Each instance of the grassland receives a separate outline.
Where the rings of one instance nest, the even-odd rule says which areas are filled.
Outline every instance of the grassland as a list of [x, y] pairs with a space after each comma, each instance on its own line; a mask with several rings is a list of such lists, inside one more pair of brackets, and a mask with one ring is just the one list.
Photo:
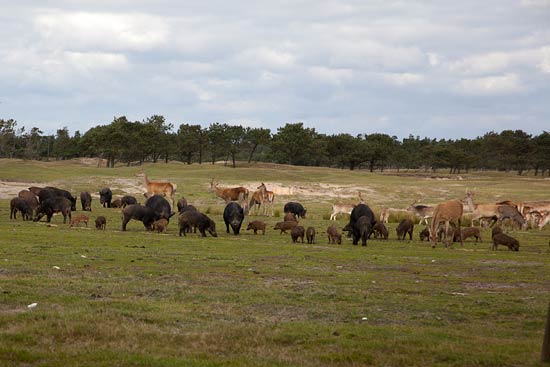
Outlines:
[[[340, 199], [335, 195], [278, 197], [277, 210], [289, 199], [302, 201], [310, 214], [302, 225], [315, 227], [318, 233], [316, 245], [291, 244], [290, 237], [271, 230], [258, 237], [246, 231], [240, 236], [227, 235], [220, 215], [224, 205], [206, 190], [212, 176], [226, 185], [261, 181], [311, 187], [359, 186], [366, 201], [377, 210], [384, 207], [404, 208], [415, 199], [431, 204], [449, 198], [463, 198], [466, 190], [475, 190], [478, 201], [549, 199], [550, 181], [497, 173], [473, 173], [456, 180], [421, 172], [375, 174], [320, 168], [254, 165], [233, 169], [224, 166], [169, 164], [144, 165], [149, 177], [169, 179], [178, 184], [178, 193], [213, 217], [218, 225], [219, 238], [178, 237], [176, 225], [172, 222], [166, 235], [145, 232], [141, 223], [132, 221], [126, 234], [120, 231], [120, 212], [103, 208], [94, 199], [92, 216], [107, 216], [107, 232], [64, 226], [60, 215], [53, 218], [52, 225], [9, 220], [9, 199], [0, 200], [0, 366], [456, 366], [537, 366], [550, 292], [550, 229], [512, 232], [521, 242], [520, 252], [489, 250], [489, 233], [485, 231], [483, 243], [434, 249], [418, 240], [418, 227], [413, 241], [395, 241], [395, 223], [390, 223], [390, 241], [372, 240], [366, 248], [349, 244], [328, 245], [324, 234], [331, 203]], [[0, 181], [57, 185], [77, 193], [83, 190], [96, 192], [103, 186], [115, 187], [115, 196], [122, 194], [124, 182], [138, 184], [135, 167], [101, 169], [76, 162], [28, 162], [0, 160]], [[272, 225], [281, 218], [260, 218]], [[341, 218], [336, 225], [343, 226], [347, 220]]]

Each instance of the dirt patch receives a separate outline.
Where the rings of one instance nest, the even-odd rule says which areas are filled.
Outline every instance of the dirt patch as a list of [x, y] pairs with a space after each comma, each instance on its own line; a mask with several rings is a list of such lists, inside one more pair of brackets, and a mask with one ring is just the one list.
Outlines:
[[18, 195], [19, 191], [28, 189], [30, 186], [37, 185], [32, 182], [26, 182], [4, 181], [0, 181], [0, 199], [10, 199]]
[[[323, 198], [327, 197], [333, 199], [333, 198], [348, 199], [352, 202], [357, 202], [359, 197], [357, 193], [361, 192], [364, 197], [369, 199], [378, 196], [375, 190], [367, 186], [345, 185], [341, 185], [321, 183], [310, 183], [306, 184], [302, 183], [298, 183], [293, 185], [289, 184], [283, 184], [279, 182], [264, 182], [268, 191], [273, 191], [275, 195], [282, 196], [297, 196], [316, 197]], [[246, 187], [252, 192], [256, 191], [261, 182], [247, 182], [237, 185]], [[222, 183], [220, 183], [220, 187], [226, 187], [237, 186]]]

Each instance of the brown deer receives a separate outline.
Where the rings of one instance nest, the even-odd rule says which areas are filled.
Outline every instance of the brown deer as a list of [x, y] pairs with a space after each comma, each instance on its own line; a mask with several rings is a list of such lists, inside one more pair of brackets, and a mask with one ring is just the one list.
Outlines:
[[164, 196], [170, 198], [169, 202], [173, 210], [174, 204], [174, 194], [177, 188], [177, 184], [170, 182], [165, 182], [149, 181], [147, 176], [145, 172], [141, 172], [135, 175], [138, 177], [143, 177], [144, 183], [145, 188], [147, 192], [144, 194], [147, 198], [156, 195]]
[[434, 208], [430, 206], [422, 205], [414, 205], [416, 204], [416, 200], [405, 210], [412, 212], [415, 216], [420, 218], [420, 220], [419, 224], [422, 224], [424, 221], [426, 225], [428, 225], [428, 221], [427, 219], [432, 217]]
[[353, 209], [356, 205], [352, 204], [333, 204], [332, 207], [332, 212], [329, 219], [332, 220], [336, 221], [336, 218], [338, 214], [351, 214], [351, 213]]
[[237, 201], [242, 203], [246, 203], [250, 191], [246, 188], [241, 186], [232, 188], [222, 188], [218, 187], [218, 183], [215, 183], [214, 179], [212, 179], [210, 185], [209, 192], [213, 192], [227, 203], [231, 201]]
[[271, 215], [273, 216], [274, 207], [273, 209], [274, 198], [274, 193], [270, 191], [267, 191], [265, 184], [262, 182], [257, 191], [253, 192], [252, 197], [249, 203], [249, 210], [253, 208], [256, 216], [258, 211], [263, 206], [263, 215], [267, 216], [267, 210], [268, 212], [267, 204], [269, 204], [271, 208]]
[[[441, 222], [445, 222], [445, 247], [448, 247], [450, 242], [453, 240], [452, 234], [449, 242], [448, 237], [450, 223], [454, 223], [456, 220], [458, 231], [460, 231], [461, 221], [463, 213], [463, 204], [458, 200], [450, 200], [439, 204], [434, 208], [432, 221], [430, 227], [430, 240], [432, 243], [432, 248], [435, 248], [437, 240], [437, 231], [438, 227]], [[459, 242], [463, 245], [462, 235]]]
[[498, 212], [499, 204], [491, 204], [487, 203], [483, 204], [474, 204], [473, 200], [474, 192], [467, 191], [467, 196], [462, 200], [467, 204], [469, 209], [472, 213], [472, 217], [471, 222], [473, 227], [474, 221], [478, 221], [479, 226], [481, 226], [481, 219], [492, 219], [498, 216]]

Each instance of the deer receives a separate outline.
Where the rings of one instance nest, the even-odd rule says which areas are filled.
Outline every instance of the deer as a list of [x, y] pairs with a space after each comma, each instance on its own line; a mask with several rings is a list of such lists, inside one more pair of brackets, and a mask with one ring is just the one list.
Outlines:
[[333, 204], [332, 207], [332, 212], [330, 216], [330, 220], [332, 220], [336, 221], [336, 218], [338, 214], [351, 214], [351, 213], [353, 209], [356, 205], [352, 204]]
[[415, 216], [420, 218], [420, 220], [419, 224], [422, 224], [424, 221], [427, 226], [428, 224], [428, 218], [430, 218], [433, 216], [433, 212], [434, 208], [430, 206], [422, 205], [415, 205], [417, 201], [416, 200], [405, 210], [412, 212]]
[[268, 191], [265, 184], [262, 182], [260, 186], [257, 187], [259, 194], [261, 197], [261, 204], [259, 205], [263, 205], [264, 213], [264, 215], [267, 215], [268, 209], [267, 205], [268, 203], [271, 209], [271, 216], [275, 215], [274, 214], [274, 199], [275, 195], [272, 191]]
[[150, 197], [154, 195], [158, 195], [170, 198], [169, 202], [173, 210], [174, 204], [174, 194], [177, 188], [177, 184], [170, 182], [164, 182], [150, 181], [144, 171], [135, 175], [138, 177], [143, 177], [144, 183], [145, 188], [147, 192], [143, 194], [146, 198]]
[[232, 188], [222, 188], [218, 187], [218, 183], [215, 183], [214, 178], [210, 182], [209, 192], [215, 193], [217, 197], [219, 197], [227, 203], [231, 201], [237, 201], [246, 204], [247, 198], [248, 200], [249, 190], [246, 188], [241, 186]]
[[539, 230], [543, 230], [542, 229], [546, 224], [550, 223], [550, 210], [549, 212], [545, 212], [547, 213], [543, 216], [542, 217], [538, 225], [539, 229]]
[[492, 219], [499, 216], [498, 207], [501, 205], [497, 204], [488, 204], [490, 203], [482, 204], [474, 204], [473, 199], [474, 193], [468, 191], [466, 197], [462, 200], [467, 204], [469, 209], [472, 213], [472, 226], [474, 225], [474, 221], [478, 220], [478, 225], [481, 226], [481, 219], [487, 218]]
[[533, 201], [518, 203], [517, 206], [518, 209], [521, 214], [524, 215], [528, 213], [533, 211], [537, 211], [541, 213], [548, 212], [550, 212], [550, 200], [547, 200], [543, 201]]
[[[432, 243], [432, 248], [435, 248], [437, 240], [437, 230], [440, 223], [445, 222], [445, 247], [447, 248], [453, 239], [451, 234], [451, 240], [448, 242], [447, 236], [449, 229], [450, 223], [454, 223], [457, 224], [458, 233], [460, 233], [460, 229], [463, 212], [463, 203], [459, 200], [448, 200], [450, 201], [443, 202], [434, 207], [432, 221], [430, 227], [430, 240]], [[460, 242], [463, 247], [462, 237], [460, 234]]]
[[[332, 205], [332, 212], [329, 219], [332, 220], [336, 221], [336, 218], [338, 214], [350, 214], [357, 204], [352, 204], [338, 203]], [[358, 191], [359, 204], [365, 204], [365, 201], [362, 195], [361, 191]]]

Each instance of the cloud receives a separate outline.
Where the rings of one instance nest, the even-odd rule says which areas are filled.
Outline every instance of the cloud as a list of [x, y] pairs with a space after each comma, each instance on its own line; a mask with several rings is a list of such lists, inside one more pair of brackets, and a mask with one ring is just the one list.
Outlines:
[[427, 133], [432, 137], [482, 134], [488, 124], [473, 124], [467, 132], [437, 124], [437, 120], [484, 121], [502, 121], [501, 116], [521, 116], [534, 131], [545, 129], [550, 109], [547, 102], [550, 92], [550, 47], [548, 40], [546, 1], [526, 0], [439, 2], [370, 1], [342, 0], [260, 2], [188, 1], [163, 0], [159, 2], [88, 0], [75, 2], [27, 0], [5, 4], [0, 19], [0, 114], [29, 125], [38, 124], [45, 132], [61, 123], [83, 131], [94, 123], [107, 122], [120, 114], [142, 119], [153, 113], [162, 114], [171, 122], [191, 121], [206, 124], [215, 121], [236, 121], [273, 128], [298, 120], [329, 133], [346, 131], [353, 134], [377, 129], [400, 136]]
[[36, 16], [35, 23], [38, 33], [44, 41], [53, 47], [75, 50], [86, 50], [92, 48], [96, 50], [122, 50], [145, 51], [165, 45], [170, 33], [165, 21], [160, 17], [137, 13], [123, 14], [116, 14], [97, 12], [66, 12], [52, 11]]
[[458, 88], [459, 92], [472, 95], [496, 95], [520, 93], [525, 91], [526, 87], [522, 83], [519, 76], [515, 74], [506, 74], [506, 75], [467, 79], [463, 80], [459, 83]]

